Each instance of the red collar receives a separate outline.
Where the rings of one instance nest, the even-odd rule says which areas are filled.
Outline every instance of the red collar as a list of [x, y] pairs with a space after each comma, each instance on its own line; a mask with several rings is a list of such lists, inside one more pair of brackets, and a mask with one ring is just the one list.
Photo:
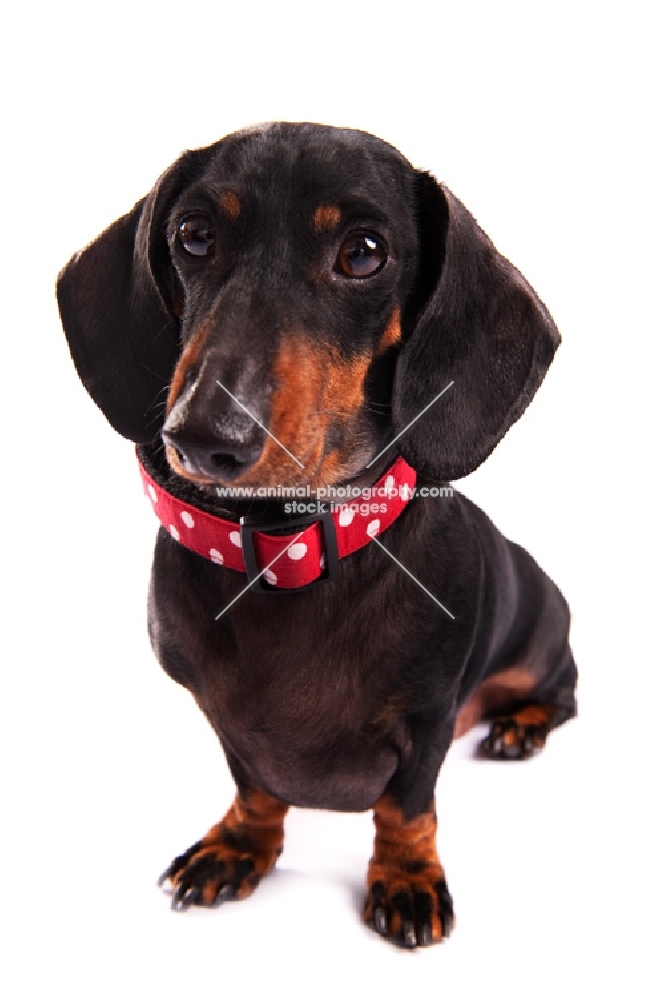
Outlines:
[[[300, 516], [293, 534], [269, 534], [259, 529], [267, 525], [234, 522], [212, 514], [180, 500], [157, 482], [146, 469], [138, 455], [143, 487], [159, 520], [176, 541], [218, 565], [251, 575], [253, 555], [257, 566], [256, 574], [263, 570], [263, 578], [272, 590], [302, 588], [332, 576], [336, 557], [342, 558], [369, 544], [372, 538], [383, 533], [400, 515], [413, 495], [417, 474], [401, 456], [375, 484], [371, 498], [345, 496], [335, 499], [333, 513], [322, 516], [316, 513], [317, 501], [315, 497], [283, 498], [284, 502], [311, 505], [313, 509]], [[329, 535], [334, 525], [337, 553], [331, 553], [335, 539]], [[255, 589], [267, 589], [260, 579]], [[328, 535], [324, 532], [326, 518], [328, 522]], [[242, 546], [249, 559], [244, 559]]]

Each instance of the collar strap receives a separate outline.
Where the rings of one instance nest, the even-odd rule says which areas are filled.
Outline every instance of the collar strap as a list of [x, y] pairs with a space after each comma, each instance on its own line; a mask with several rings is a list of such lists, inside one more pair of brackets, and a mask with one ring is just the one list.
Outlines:
[[[371, 498], [351, 497], [335, 498], [332, 513], [323, 514], [317, 511], [320, 502], [313, 498], [283, 498], [289, 502], [314, 508], [296, 522], [293, 534], [269, 534], [261, 530], [261, 524], [248, 517], [239, 523], [209, 513], [180, 500], [157, 482], [146, 469], [138, 454], [139, 465], [144, 491], [161, 523], [176, 541], [214, 563], [252, 576], [251, 555], [255, 557], [256, 570], [260, 575], [258, 589], [277, 592], [281, 589], [303, 588], [332, 577], [333, 559], [342, 558], [369, 544], [373, 538], [383, 533], [397, 519], [413, 496], [417, 473], [401, 456], [374, 485]], [[336, 537], [337, 554], [331, 552], [330, 522]], [[252, 547], [247, 561], [242, 553], [248, 544]], [[329, 531], [323, 531], [326, 517]], [[282, 531], [288, 522], [278, 525]], [[324, 506], [329, 508], [330, 503], [327, 499]]]

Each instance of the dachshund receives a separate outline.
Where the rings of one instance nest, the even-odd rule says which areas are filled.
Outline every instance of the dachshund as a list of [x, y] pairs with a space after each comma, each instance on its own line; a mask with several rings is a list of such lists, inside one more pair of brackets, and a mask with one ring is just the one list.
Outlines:
[[435, 783], [451, 741], [485, 719], [490, 725], [478, 753], [493, 759], [525, 759], [541, 749], [550, 730], [576, 715], [576, 670], [569, 644], [569, 609], [558, 589], [522, 548], [504, 538], [480, 509], [448, 485], [476, 470], [529, 405], [561, 340], [549, 312], [521, 274], [504, 258], [451, 191], [409, 163], [395, 148], [368, 133], [308, 123], [273, 123], [236, 132], [208, 147], [186, 152], [161, 176], [149, 194], [68, 263], [57, 279], [59, 308], [71, 353], [83, 384], [116, 431], [136, 444], [143, 485], [159, 520], [148, 605], [151, 645], [165, 672], [190, 691], [219, 738], [238, 792], [226, 816], [163, 873], [176, 910], [246, 898], [275, 864], [283, 845], [283, 821], [289, 806], [346, 811], [374, 810], [375, 838], [362, 919], [377, 932], [402, 947], [413, 948], [446, 939], [455, 924], [452, 900], [436, 846]]

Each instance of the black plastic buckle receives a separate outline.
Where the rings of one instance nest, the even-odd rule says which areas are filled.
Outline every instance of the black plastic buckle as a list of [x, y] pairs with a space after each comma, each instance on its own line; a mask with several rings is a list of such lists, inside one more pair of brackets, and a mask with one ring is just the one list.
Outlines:
[[[298, 593], [309, 590], [335, 579], [338, 573], [339, 561], [336, 530], [330, 510], [325, 510], [314, 516], [305, 516], [288, 520], [272, 521], [262, 520], [262, 515], [253, 515], [245, 516], [240, 519], [240, 534], [244, 561], [248, 578], [252, 590], [265, 594], [281, 594]], [[282, 588], [268, 584], [258, 566], [253, 541], [254, 532], [268, 533], [272, 530], [296, 529], [292, 533], [298, 535], [300, 529], [305, 529], [320, 521], [323, 529], [325, 565], [320, 576], [310, 583], [300, 587]]]

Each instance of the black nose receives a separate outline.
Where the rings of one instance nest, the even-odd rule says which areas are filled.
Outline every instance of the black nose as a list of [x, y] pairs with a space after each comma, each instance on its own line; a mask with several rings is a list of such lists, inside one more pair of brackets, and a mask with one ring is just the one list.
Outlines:
[[186, 471], [195, 475], [202, 475], [215, 480], [230, 481], [237, 479], [257, 462], [263, 449], [265, 438], [261, 429], [255, 425], [242, 434], [234, 435], [233, 441], [207, 436], [185, 428], [168, 431], [166, 426], [162, 432], [163, 442], [175, 450], [178, 460]]

